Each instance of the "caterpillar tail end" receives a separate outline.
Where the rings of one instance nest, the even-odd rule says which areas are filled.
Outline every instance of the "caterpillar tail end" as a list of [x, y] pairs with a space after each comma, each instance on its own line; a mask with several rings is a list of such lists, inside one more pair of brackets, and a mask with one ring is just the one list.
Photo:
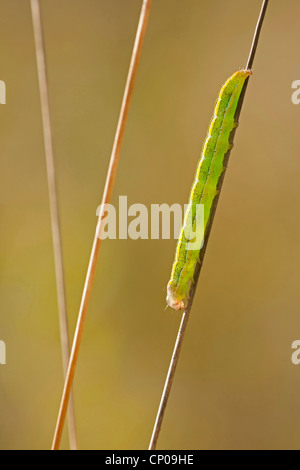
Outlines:
[[186, 306], [185, 303], [183, 299], [179, 299], [174, 291], [174, 289], [170, 283], [167, 287], [167, 296], [166, 300], [168, 305], [172, 308], [178, 311], [183, 310], [187, 307]]

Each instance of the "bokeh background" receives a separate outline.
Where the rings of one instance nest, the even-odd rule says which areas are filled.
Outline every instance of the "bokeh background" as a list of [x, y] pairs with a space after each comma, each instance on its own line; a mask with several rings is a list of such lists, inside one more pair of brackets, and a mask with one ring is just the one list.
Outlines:
[[[300, 177], [299, 135], [300, 107], [291, 104], [292, 82], [300, 77], [298, 53], [300, 2], [272, 0], [269, 7], [263, 31], [215, 221], [158, 447], [162, 449], [300, 449], [300, 368], [291, 364], [292, 342], [300, 338], [300, 223], [299, 219]], [[0, 170], [1, 233], [0, 238], [0, 339], [7, 343], [7, 365], [0, 367], [0, 449], [48, 449], [51, 444], [63, 385], [50, 222], [38, 87], [30, 6], [28, 0], [0, 0], [0, 78], [7, 84], [7, 104], [1, 107]], [[154, 0], [135, 89], [112, 202], [117, 205], [119, 195], [127, 195], [129, 203], [186, 203], [200, 152], [218, 90], [227, 77], [246, 64], [261, 0]], [[96, 222], [95, 209], [100, 202], [142, 0], [41, 0], [47, 55], [52, 118], [64, 247], [70, 331], [73, 335]], [[169, 278], [176, 240], [108, 240], [103, 244], [75, 379], [75, 401], [80, 447], [84, 449], [145, 449], [148, 445], [181, 315], [165, 307], [166, 285]], [[69, 448], [65, 431], [61, 448]]]

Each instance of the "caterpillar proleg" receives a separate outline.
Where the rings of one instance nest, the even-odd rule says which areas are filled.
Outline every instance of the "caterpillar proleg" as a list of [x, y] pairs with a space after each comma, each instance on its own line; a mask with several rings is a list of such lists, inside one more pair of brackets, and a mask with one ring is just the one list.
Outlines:
[[[193, 281], [195, 268], [200, 256], [201, 247], [195, 250], [189, 248], [191, 239], [197, 231], [197, 208], [201, 203], [204, 207], [204, 235], [212, 213], [213, 202], [218, 193], [218, 185], [224, 171], [224, 164], [226, 157], [232, 146], [233, 133], [238, 124], [235, 118], [245, 80], [252, 74], [251, 70], [237, 70], [226, 82], [221, 89], [216, 103], [213, 117], [211, 121], [206, 139], [204, 143], [193, 186], [190, 195], [189, 203], [180, 236], [178, 242], [170, 280], [167, 287], [167, 302], [169, 306], [177, 310], [185, 309], [188, 303], [190, 287]], [[186, 226], [186, 220], [191, 220], [190, 227]]]

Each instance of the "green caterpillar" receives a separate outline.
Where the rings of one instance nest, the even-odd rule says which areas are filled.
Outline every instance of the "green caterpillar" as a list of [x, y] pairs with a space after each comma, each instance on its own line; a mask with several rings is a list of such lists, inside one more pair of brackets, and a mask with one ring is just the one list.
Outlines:
[[[211, 121], [207, 137], [204, 144], [195, 179], [191, 192], [189, 202], [177, 247], [170, 280], [167, 287], [167, 302], [169, 306], [177, 310], [181, 310], [187, 307], [190, 289], [193, 279], [196, 265], [200, 258], [201, 246], [196, 249], [190, 249], [189, 244], [197, 232], [197, 208], [200, 204], [204, 206], [204, 234], [212, 213], [213, 202], [218, 192], [217, 188], [224, 169], [224, 162], [226, 155], [231, 148], [231, 139], [232, 133], [238, 124], [235, 117], [245, 80], [252, 74], [251, 70], [239, 70], [228, 79], [221, 89], [215, 108], [214, 115]], [[189, 219], [189, 225], [186, 224]]]

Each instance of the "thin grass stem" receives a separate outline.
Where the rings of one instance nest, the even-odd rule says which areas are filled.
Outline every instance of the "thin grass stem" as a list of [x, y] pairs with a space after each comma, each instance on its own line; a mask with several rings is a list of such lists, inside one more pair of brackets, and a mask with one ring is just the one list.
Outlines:
[[[47, 75], [46, 68], [46, 60], [42, 21], [39, 0], [31, 0], [31, 6], [33, 25], [36, 56], [41, 106], [44, 141], [46, 161], [50, 210], [52, 234], [56, 278], [56, 283], [59, 319], [62, 357], [64, 376], [66, 376], [69, 360], [70, 352], [67, 308], [65, 284], [64, 266], [60, 222], [56, 178], [53, 144], [52, 131], [51, 125]], [[76, 427], [74, 403], [72, 394], [71, 394], [68, 413], [68, 424], [70, 448], [75, 451], [78, 447]]]
[[87, 312], [94, 280], [97, 263], [101, 244], [101, 239], [98, 235], [102, 232], [103, 218], [105, 212], [104, 205], [109, 203], [113, 189], [124, 135], [137, 72], [146, 31], [149, 17], [152, 0], [144, 0], [142, 6], [135, 40], [130, 65], [119, 118], [107, 175], [101, 206], [89, 263], [80, 306], [76, 329], [74, 337], [70, 360], [62, 397], [53, 441], [52, 450], [59, 449], [69, 399], [76, 368]]
[[[187, 326], [193, 302], [195, 293], [201, 270], [210, 233], [219, 199], [219, 195], [221, 190], [224, 178], [224, 173], [219, 183], [218, 194], [213, 203], [212, 213], [205, 235], [205, 239], [203, 247], [200, 253], [200, 259], [195, 271], [193, 283], [191, 287], [188, 306], [183, 314], [169, 367], [156, 418], [149, 446], [149, 450], [156, 450], [158, 440], [160, 433], [162, 424], [174, 378], [178, 362], [183, 341]], [[259, 39], [261, 30], [269, 0], [264, 0], [262, 6], [255, 32], [247, 65], [247, 69], [252, 67]], [[240, 99], [238, 108], [236, 112], [236, 120], [238, 120], [241, 110], [248, 82], [247, 78]], [[226, 169], [230, 153], [228, 152], [224, 165]], [[234, 137], [234, 132], [231, 137], [233, 142]]]

